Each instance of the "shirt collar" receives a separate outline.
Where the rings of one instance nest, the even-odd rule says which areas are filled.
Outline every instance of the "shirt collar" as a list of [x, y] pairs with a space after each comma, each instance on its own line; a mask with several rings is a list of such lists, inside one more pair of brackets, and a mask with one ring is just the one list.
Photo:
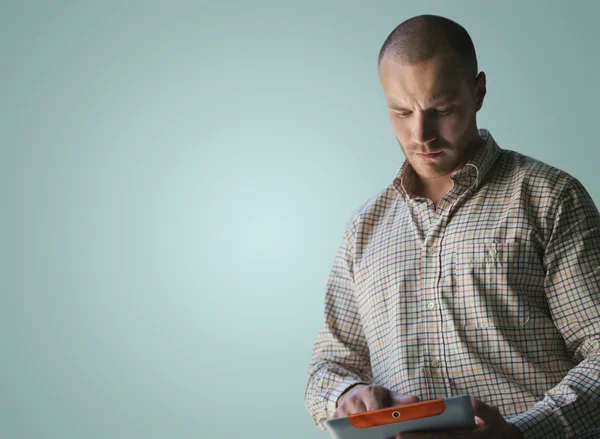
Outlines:
[[[501, 149], [495, 141], [488, 129], [479, 129], [478, 133], [484, 142], [478, 149], [470, 160], [461, 168], [451, 173], [451, 179], [456, 183], [463, 185], [469, 186], [474, 183], [476, 184], [475, 188], [478, 188], [485, 177], [500, 154]], [[415, 177], [415, 172], [411, 165], [405, 160], [395, 176], [392, 184], [396, 191], [406, 198], [410, 192], [411, 185]]]

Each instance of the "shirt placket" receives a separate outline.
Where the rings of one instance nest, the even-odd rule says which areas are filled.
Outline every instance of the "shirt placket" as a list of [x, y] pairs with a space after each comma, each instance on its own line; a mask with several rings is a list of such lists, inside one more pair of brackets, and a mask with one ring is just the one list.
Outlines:
[[422, 384], [428, 398], [434, 398], [448, 394], [448, 384], [445, 372], [446, 355], [445, 355], [439, 305], [440, 301], [439, 292], [439, 281], [441, 274], [440, 254], [445, 211], [440, 209], [436, 211], [433, 204], [429, 199], [413, 203], [417, 213], [413, 218], [419, 219], [415, 225], [419, 230], [419, 235], [423, 237], [421, 249], [421, 267], [420, 288], [419, 331], [421, 339], [421, 365], [426, 383]]

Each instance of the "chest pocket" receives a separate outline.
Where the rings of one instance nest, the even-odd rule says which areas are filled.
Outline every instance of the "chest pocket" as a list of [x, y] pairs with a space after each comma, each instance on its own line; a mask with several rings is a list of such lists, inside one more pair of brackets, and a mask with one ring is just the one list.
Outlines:
[[454, 253], [455, 271], [453, 282], [453, 298], [445, 305], [453, 311], [455, 321], [459, 326], [474, 328], [514, 328], [526, 326], [530, 318], [531, 307], [528, 297], [529, 291], [537, 291], [543, 287], [543, 277], [540, 273], [541, 266], [539, 256], [527, 241], [512, 241], [510, 242], [466, 242], [458, 245]]

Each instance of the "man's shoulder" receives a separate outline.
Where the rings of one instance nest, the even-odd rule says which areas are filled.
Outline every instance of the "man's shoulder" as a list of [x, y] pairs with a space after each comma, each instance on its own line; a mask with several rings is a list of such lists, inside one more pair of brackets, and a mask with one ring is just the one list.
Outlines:
[[395, 204], [399, 195], [393, 185], [389, 184], [388, 186], [366, 199], [352, 211], [347, 221], [346, 226], [347, 231], [351, 234], [364, 224], [374, 227], [380, 222]]
[[523, 188], [535, 188], [544, 190], [561, 191], [567, 186], [577, 179], [568, 172], [539, 159], [514, 150], [502, 149], [495, 167], [499, 172], [495, 174], [519, 183]]

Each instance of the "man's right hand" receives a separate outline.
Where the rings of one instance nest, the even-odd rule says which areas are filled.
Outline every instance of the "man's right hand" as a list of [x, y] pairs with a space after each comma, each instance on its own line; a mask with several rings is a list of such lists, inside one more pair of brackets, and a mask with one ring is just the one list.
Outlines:
[[374, 385], [359, 384], [354, 386], [339, 397], [336, 410], [331, 419], [335, 418], [347, 416], [351, 414], [374, 410], [387, 407], [398, 406], [418, 402], [419, 398], [415, 396], [408, 396], [388, 389], [382, 386]]

